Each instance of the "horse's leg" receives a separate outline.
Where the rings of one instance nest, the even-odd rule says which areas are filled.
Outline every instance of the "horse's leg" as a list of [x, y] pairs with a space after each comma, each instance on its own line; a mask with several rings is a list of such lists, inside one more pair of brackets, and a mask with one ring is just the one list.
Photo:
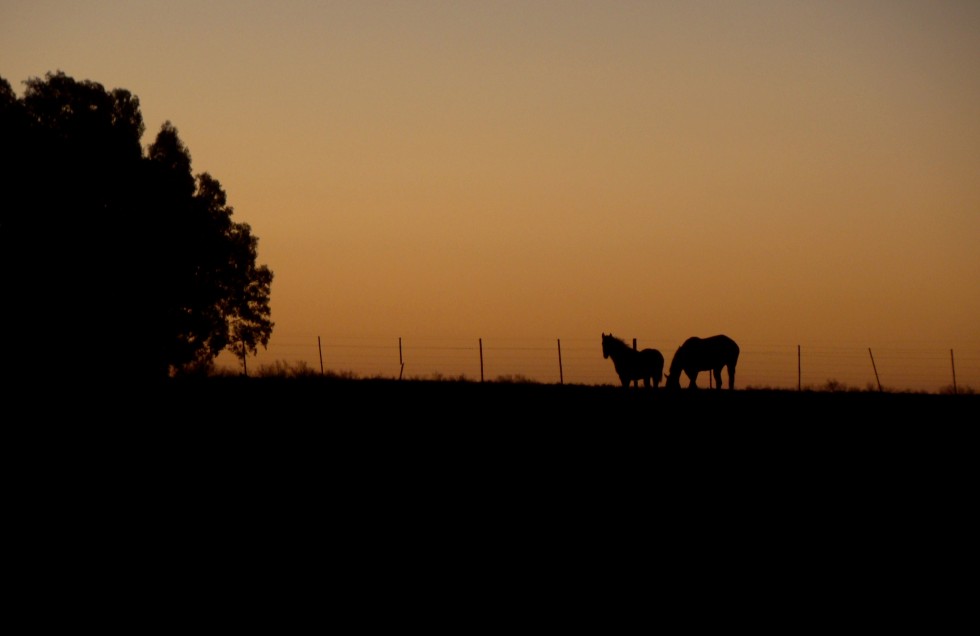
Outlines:
[[729, 390], [734, 389], [735, 373], [735, 365], [729, 365], [728, 370], [728, 386]]
[[697, 389], [696, 378], [697, 380], [698, 371], [690, 370], [686, 370], [685, 373], [689, 379], [689, 384], [688, 389]]
[[719, 367], [715, 369], [714, 368], [713, 373], [715, 381], [715, 388], [720, 390], [722, 387], [722, 369], [723, 368]]

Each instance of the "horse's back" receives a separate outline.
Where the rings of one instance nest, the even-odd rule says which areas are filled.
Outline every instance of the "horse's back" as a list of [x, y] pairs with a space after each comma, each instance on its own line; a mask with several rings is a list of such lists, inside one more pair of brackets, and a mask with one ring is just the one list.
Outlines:
[[654, 360], [663, 360], [663, 355], [659, 350], [651, 348], [647, 348], [640, 351], [640, 355], [647, 359]]
[[650, 348], [640, 351], [640, 359], [642, 360], [644, 369], [649, 370], [658, 375], [662, 373], [665, 360], [660, 350]]
[[[733, 364], [737, 361], [740, 351], [739, 347], [733, 339], [723, 334], [719, 334], [708, 337], [691, 337], [684, 341], [678, 351], [680, 359], [698, 364], [714, 364], [719, 360]], [[678, 359], [677, 354], [674, 359]]]
[[729, 361], [732, 365], [736, 362], [740, 353], [740, 349], [737, 343], [731, 338], [722, 334], [720, 334], [712, 337], [715, 343], [714, 345]]

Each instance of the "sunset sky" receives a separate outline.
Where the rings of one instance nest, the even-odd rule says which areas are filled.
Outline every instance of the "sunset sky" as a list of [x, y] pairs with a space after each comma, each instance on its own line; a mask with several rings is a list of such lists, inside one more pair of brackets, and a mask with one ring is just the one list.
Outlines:
[[148, 146], [168, 119], [191, 152], [194, 173], [209, 172], [226, 190], [236, 221], [248, 223], [259, 240], [259, 262], [271, 268], [273, 337], [248, 370], [279, 361], [319, 368], [321, 351], [328, 369], [366, 375], [480, 377], [480, 341], [488, 380], [504, 375], [559, 382], [558, 342], [564, 382], [616, 383], [613, 367], [600, 353], [601, 332], [661, 350], [668, 361], [686, 337], [727, 333], [743, 347], [736, 386], [797, 387], [799, 346], [804, 385], [881, 383], [888, 388], [933, 391], [950, 384], [953, 351], [957, 384], [980, 390], [980, 6], [975, 0], [803, 1], [275, 1], [90, 1], [0, 0], [0, 73], [22, 97], [25, 80], [56, 71], [134, 93], [140, 101]]

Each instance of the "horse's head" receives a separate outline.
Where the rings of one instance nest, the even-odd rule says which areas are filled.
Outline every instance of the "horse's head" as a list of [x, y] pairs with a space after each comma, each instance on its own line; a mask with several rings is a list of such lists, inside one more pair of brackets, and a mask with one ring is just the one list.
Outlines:
[[680, 387], [680, 372], [676, 372], [672, 373], [664, 373], [665, 381], [665, 388], [671, 388], [671, 389]]

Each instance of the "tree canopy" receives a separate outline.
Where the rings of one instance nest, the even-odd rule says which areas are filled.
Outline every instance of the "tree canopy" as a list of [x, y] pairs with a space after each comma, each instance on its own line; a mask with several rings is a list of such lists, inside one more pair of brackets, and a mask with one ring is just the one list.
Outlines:
[[267, 345], [273, 329], [269, 304], [273, 272], [257, 262], [257, 240], [248, 224], [231, 220], [234, 212], [219, 181], [206, 172], [192, 174], [190, 153], [172, 122], [164, 122], [153, 143], [144, 150], [141, 139], [145, 130], [138, 97], [123, 89], [106, 90], [100, 83], [76, 80], [59, 71], [25, 81], [24, 98], [18, 98], [7, 80], [0, 76], [0, 178], [3, 182], [0, 209], [0, 265], [5, 285], [0, 325], [7, 342], [6, 367], [20, 373], [66, 375], [99, 374], [98, 378], [157, 378], [207, 368], [224, 348], [241, 357]]

